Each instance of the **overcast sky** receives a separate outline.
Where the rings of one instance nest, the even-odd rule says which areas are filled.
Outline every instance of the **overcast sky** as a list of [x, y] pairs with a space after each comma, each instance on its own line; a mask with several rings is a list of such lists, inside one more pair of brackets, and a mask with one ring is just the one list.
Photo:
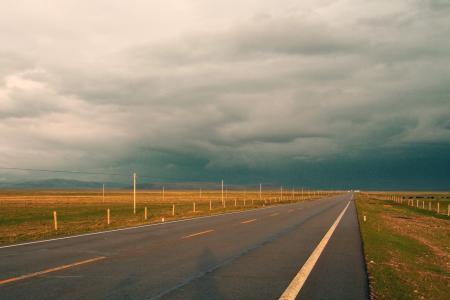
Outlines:
[[[450, 2], [446, 0], [353, 0], [331, 1], [234, 0], [90, 1], [40, 1], [1, 0], [0, 5], [0, 166], [31, 168], [88, 170], [130, 173], [134, 168], [138, 173], [165, 179], [193, 181], [216, 181], [222, 178], [233, 183], [267, 182], [299, 186], [385, 188], [450, 188]], [[0, 181], [29, 179], [32, 174], [25, 172], [0, 171]]]

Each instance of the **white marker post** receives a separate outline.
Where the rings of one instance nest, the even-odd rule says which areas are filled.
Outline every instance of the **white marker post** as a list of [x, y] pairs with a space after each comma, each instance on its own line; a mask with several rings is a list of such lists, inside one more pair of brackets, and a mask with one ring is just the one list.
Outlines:
[[57, 231], [58, 229], [57, 216], [57, 212], [55, 211], [53, 211], [54, 226], [54, 230]]
[[110, 225], [110, 210], [108, 207], [107, 212], [107, 225]]
[[196, 210], [196, 204], [197, 203], [193, 202], [193, 211], [195, 214]]
[[136, 174], [134, 171], [133, 176], [133, 213], [136, 214]]
[[147, 211], [147, 207], [145, 207], [144, 210], [144, 219], [147, 220], [148, 218]]
[[175, 216], [175, 204], [173, 204], [172, 207], [172, 216]]
[[105, 197], [105, 184], [103, 184], [102, 189], [102, 203], [104, 203]]

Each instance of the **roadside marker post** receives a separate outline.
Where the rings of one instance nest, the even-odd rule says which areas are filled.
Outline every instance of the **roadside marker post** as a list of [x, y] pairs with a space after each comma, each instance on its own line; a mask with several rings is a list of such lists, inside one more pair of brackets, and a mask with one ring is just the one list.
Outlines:
[[145, 207], [144, 210], [144, 219], [147, 220], [148, 218], [147, 211], [147, 207]]
[[58, 229], [57, 216], [57, 212], [55, 211], [53, 211], [53, 216], [54, 226], [54, 230], [57, 231]]
[[193, 211], [195, 214], [196, 210], [196, 204], [197, 203], [193, 202]]
[[172, 216], [175, 216], [175, 204], [172, 204]]
[[437, 214], [441, 213], [440, 212], [440, 204], [438, 201], [437, 206]]
[[429, 207], [430, 212], [431, 210], [431, 201], [429, 201], [429, 206], [428, 204]]
[[107, 225], [110, 225], [110, 210], [108, 207], [107, 212]]
[[209, 209], [211, 212], [212, 208], [212, 201], [210, 198], [209, 203]]

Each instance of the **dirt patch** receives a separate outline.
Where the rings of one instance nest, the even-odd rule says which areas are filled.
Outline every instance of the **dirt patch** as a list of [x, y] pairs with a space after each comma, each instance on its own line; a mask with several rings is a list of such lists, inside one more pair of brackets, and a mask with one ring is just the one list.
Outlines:
[[448, 221], [439, 219], [421, 216], [420, 215], [409, 217], [405, 217], [389, 214], [384, 214], [382, 218], [390, 228], [396, 232], [409, 237], [427, 246], [436, 256], [440, 257], [440, 264], [450, 273], [450, 243], [448, 237], [450, 237], [450, 225]]

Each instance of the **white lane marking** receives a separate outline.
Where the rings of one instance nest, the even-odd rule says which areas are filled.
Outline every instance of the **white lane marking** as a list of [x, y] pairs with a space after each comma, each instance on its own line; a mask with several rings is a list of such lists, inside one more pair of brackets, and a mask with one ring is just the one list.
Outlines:
[[[182, 222], [193, 221], [201, 219], [216, 217], [235, 214], [244, 213], [252, 211], [274, 208], [278, 207], [278, 205], [273, 205], [275, 206], [264, 207], [240, 211], [216, 214], [208, 216], [202, 216], [177, 220], [166, 222], [157, 223], [142, 225], [123, 228], [109, 230], [90, 233], [74, 235], [57, 238], [43, 240], [14, 244], [10, 245], [0, 246], [0, 249], [16, 247], [42, 243], [55, 241], [75, 238], [87, 236], [97, 235], [109, 233], [114, 232], [130, 230], [148, 227], [156, 226], [165, 225]], [[295, 203], [291, 205], [295, 205], [299, 203]]]
[[182, 237], [182, 239], [184, 239], [197, 236], [200, 235], [206, 234], [215, 231], [212, 229], [208, 230], [207, 230], [200, 232], [199, 232], [185, 236]]
[[308, 277], [331, 237], [340, 221], [347, 209], [351, 201], [349, 201], [328, 231], [314, 250], [306, 262], [291, 282], [279, 299], [280, 300], [293, 300], [296, 298]]
[[276, 216], [280, 214], [278, 213], [272, 213], [274, 214], [270, 214], [270, 216]]

